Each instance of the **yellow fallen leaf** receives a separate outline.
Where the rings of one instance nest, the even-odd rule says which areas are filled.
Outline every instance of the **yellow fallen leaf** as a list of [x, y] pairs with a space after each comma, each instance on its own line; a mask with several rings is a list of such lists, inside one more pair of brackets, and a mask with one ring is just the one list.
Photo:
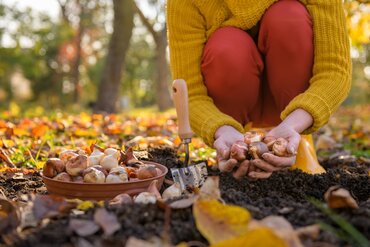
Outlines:
[[249, 231], [243, 235], [230, 239], [225, 240], [211, 245], [211, 247], [231, 247], [229, 246], [236, 247], [272, 247], [270, 246], [277, 247], [288, 247], [288, 245], [280, 238], [269, 228], [258, 228]]
[[82, 129], [77, 129], [74, 131], [74, 135], [78, 136], [79, 137], [87, 137], [91, 136], [93, 137], [97, 136], [97, 132], [93, 129], [86, 129], [88, 130]]
[[85, 211], [91, 208], [94, 208], [95, 206], [93, 202], [91, 201], [82, 201], [82, 202], [78, 204], [77, 209], [83, 211]]
[[19, 136], [28, 136], [30, 134], [28, 130], [20, 128], [13, 128], [13, 135], [21, 137]]
[[42, 169], [45, 163], [45, 161], [36, 161], [36, 163], [35, 164], [37, 169]]
[[188, 247], [188, 244], [185, 242], [180, 242], [180, 243], [175, 246], [177, 247]]
[[216, 200], [199, 200], [194, 203], [193, 208], [193, 213], [196, 223], [197, 228], [208, 241], [212, 244], [239, 236], [246, 233], [248, 230], [248, 223], [251, 217], [249, 212], [245, 209], [241, 207], [230, 205], [225, 205], [221, 203]]

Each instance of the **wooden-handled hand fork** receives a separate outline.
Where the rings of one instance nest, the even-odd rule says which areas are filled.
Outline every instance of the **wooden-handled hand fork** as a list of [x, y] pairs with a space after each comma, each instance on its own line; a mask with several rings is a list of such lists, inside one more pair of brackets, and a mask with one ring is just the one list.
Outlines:
[[174, 101], [178, 119], [178, 134], [182, 142], [179, 148], [183, 145], [185, 149], [185, 156], [184, 167], [180, 168], [171, 168], [171, 171], [174, 182], [179, 183], [181, 187], [182, 191], [191, 188], [200, 187], [204, 182], [207, 176], [207, 166], [206, 162], [202, 162], [195, 164], [189, 165], [190, 161], [189, 145], [194, 134], [193, 133], [190, 126], [189, 119], [188, 93], [187, 86], [185, 80], [178, 79], [173, 82], [172, 88], [173, 90], [173, 99]]
[[188, 92], [186, 83], [183, 79], [174, 80], [172, 87], [173, 93], [173, 98], [177, 114], [178, 122], [178, 134], [185, 148], [185, 166], [188, 166], [189, 162], [189, 145], [194, 134], [193, 133], [190, 126], [189, 117], [188, 96]]

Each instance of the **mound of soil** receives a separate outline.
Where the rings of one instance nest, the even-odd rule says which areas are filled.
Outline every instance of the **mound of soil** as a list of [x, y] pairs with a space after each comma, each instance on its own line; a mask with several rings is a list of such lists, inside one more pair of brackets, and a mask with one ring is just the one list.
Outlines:
[[[210, 170], [211, 175], [219, 175], [222, 198], [228, 203], [238, 205], [248, 209], [256, 220], [270, 215], [282, 215], [296, 227], [304, 226], [320, 222], [324, 222], [338, 228], [330, 219], [312, 204], [308, 200], [313, 197], [323, 202], [323, 195], [330, 186], [340, 185], [350, 191], [359, 204], [359, 209], [346, 209], [334, 210], [359, 230], [364, 236], [370, 239], [370, 178], [368, 174], [369, 164], [351, 160], [352, 161], [335, 166], [331, 163], [327, 169], [327, 173], [319, 175], [309, 175], [297, 170], [276, 172], [269, 178], [264, 180], [250, 181], [246, 179], [237, 182], [230, 174], [222, 174]], [[55, 246], [89, 246], [123, 246], [129, 236], [135, 236], [142, 239], [148, 239], [153, 236], [163, 236], [166, 219], [164, 210], [156, 205], [134, 205], [107, 207], [109, 211], [114, 212], [122, 226], [113, 236], [107, 237], [103, 236], [101, 231], [82, 239], [68, 229], [69, 221], [74, 218], [93, 219], [94, 208], [82, 215], [59, 216], [51, 220], [46, 226], [32, 230], [23, 240], [15, 242], [14, 246], [49, 246], [51, 242]], [[197, 230], [192, 213], [191, 208], [171, 211], [169, 233], [171, 242], [175, 244], [185, 241], [197, 241], [207, 244], [207, 242]], [[39, 193], [39, 174], [35, 173], [29, 180], [18, 183], [12, 178], [5, 178], [0, 175], [0, 185], [6, 189], [8, 198], [14, 198], [18, 196], [17, 190]], [[165, 165], [170, 168], [177, 167], [182, 164], [176, 158], [175, 150], [168, 148], [149, 149], [149, 159]], [[330, 233], [322, 231], [316, 243], [308, 243], [308, 246], [319, 246], [323, 243], [339, 246], [343, 246], [347, 243]], [[31, 181], [31, 185], [26, 184]]]
[[41, 177], [38, 172], [26, 174], [14, 172], [5, 172], [0, 174], [0, 188], [8, 199], [16, 200], [20, 198], [22, 195], [26, 195], [32, 193], [45, 194], [47, 192]]

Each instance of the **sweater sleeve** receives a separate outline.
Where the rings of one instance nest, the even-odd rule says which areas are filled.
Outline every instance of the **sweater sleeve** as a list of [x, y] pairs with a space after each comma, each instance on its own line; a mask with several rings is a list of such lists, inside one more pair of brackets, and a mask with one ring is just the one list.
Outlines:
[[204, 46], [206, 42], [206, 24], [204, 19], [197, 8], [192, 3], [192, 1], [182, 0], [168, 0], [167, 5], [167, 14], [168, 36], [170, 55], [170, 62], [173, 79], [183, 79], [187, 82], [189, 98], [189, 107], [190, 123], [193, 131], [203, 139], [207, 145], [213, 146], [215, 132], [220, 127], [224, 125], [230, 125], [242, 132], [243, 128], [241, 124], [231, 117], [219, 111], [214, 104], [212, 99], [208, 96], [201, 72], [201, 59]]
[[309, 88], [304, 92], [293, 99], [284, 110], [281, 114], [281, 118], [284, 119], [293, 111], [298, 108], [302, 108], [311, 114], [314, 120], [313, 125], [303, 133], [312, 133], [327, 123], [332, 113], [335, 111], [348, 95], [351, 85], [351, 77], [352, 69], [350, 55], [349, 38], [347, 33], [344, 12], [341, 0], [307, 0], [303, 2], [306, 6], [313, 20], [314, 42], [314, 56], [313, 75], [311, 79]]

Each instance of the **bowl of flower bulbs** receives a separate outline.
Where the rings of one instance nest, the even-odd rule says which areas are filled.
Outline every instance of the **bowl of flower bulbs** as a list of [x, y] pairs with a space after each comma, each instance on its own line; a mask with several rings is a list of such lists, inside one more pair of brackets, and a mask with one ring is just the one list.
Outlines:
[[159, 190], [162, 185], [166, 174], [169, 170], [164, 166], [157, 163], [146, 161], [141, 161], [136, 158], [131, 148], [124, 152], [114, 148], [108, 148], [104, 149], [93, 144], [91, 154], [87, 154], [81, 150], [65, 150], [60, 153], [59, 158], [49, 158], [45, 163], [41, 175], [44, 182], [49, 193], [63, 196], [69, 198], [77, 198], [87, 200], [106, 200], [114, 198], [118, 194], [126, 193], [130, 195], [135, 195], [146, 190], [153, 180], [157, 180], [157, 186]]

